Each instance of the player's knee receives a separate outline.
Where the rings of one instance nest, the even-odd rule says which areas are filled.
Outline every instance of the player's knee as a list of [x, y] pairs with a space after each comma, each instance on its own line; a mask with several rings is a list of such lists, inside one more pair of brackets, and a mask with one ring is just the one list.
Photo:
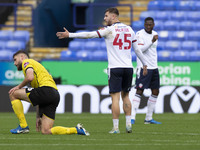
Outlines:
[[41, 132], [43, 134], [51, 134], [51, 133], [50, 129], [42, 129]]

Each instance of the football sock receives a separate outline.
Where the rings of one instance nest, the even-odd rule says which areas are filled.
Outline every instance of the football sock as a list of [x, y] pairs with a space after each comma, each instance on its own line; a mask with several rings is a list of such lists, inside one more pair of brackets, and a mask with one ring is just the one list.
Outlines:
[[116, 127], [118, 130], [119, 126], [119, 119], [113, 119], [113, 126], [116, 130]]
[[74, 127], [69, 128], [69, 127], [56, 126], [56, 127], [51, 128], [51, 133], [54, 135], [58, 134], [56, 135], [70, 134], [77, 134], [77, 129]]
[[131, 119], [134, 119], [135, 121], [137, 110], [139, 107], [141, 99], [141, 96], [137, 94], [135, 94], [135, 95], [132, 102], [132, 114]]
[[131, 124], [131, 116], [126, 116], [126, 126], [130, 126]]
[[27, 127], [27, 124], [23, 110], [23, 106], [21, 101], [17, 99], [12, 101], [11, 100], [12, 107], [16, 115], [19, 120], [21, 128], [22, 127], [23, 128]]
[[156, 104], [157, 98], [157, 96], [153, 95], [151, 95], [148, 100], [147, 107], [147, 111], [145, 120], [152, 120], [153, 112]]

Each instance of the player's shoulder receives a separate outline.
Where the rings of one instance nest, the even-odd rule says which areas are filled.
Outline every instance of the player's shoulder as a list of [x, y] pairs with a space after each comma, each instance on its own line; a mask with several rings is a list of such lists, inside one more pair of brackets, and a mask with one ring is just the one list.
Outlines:
[[146, 30], [142, 29], [138, 31], [137, 30], [136, 35], [141, 35], [145, 33], [145, 31]]
[[158, 33], [154, 30], [152, 30], [152, 34], [154, 35], [158, 35]]

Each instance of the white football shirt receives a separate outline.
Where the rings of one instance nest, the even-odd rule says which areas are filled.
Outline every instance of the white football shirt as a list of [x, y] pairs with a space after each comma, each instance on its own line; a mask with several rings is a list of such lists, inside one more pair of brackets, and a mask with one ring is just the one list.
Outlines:
[[[136, 36], [139, 49], [142, 50], [144, 57], [145, 55], [147, 60], [148, 59], [147, 63], [148, 69], [154, 69], [158, 68], [157, 63], [157, 46], [158, 40], [156, 40], [153, 44], [152, 41], [154, 35], [158, 35], [156, 31], [154, 31], [153, 29], [152, 34], [147, 33], [144, 29], [141, 30], [136, 33]], [[138, 58], [137, 56], [137, 67], [140, 68], [143, 66], [141, 62]]]

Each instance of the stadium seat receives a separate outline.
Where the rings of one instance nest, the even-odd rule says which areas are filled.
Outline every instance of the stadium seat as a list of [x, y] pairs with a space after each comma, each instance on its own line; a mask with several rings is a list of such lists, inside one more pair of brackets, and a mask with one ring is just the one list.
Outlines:
[[171, 20], [167, 20], [169, 21], [165, 21], [164, 24], [164, 30], [168, 30], [172, 31], [177, 30], [179, 29], [179, 25], [178, 27], [179, 23], [179, 22]]
[[162, 6], [161, 6], [163, 10], [176, 10], [177, 5], [177, 1], [162, 1]]
[[167, 50], [162, 50], [164, 51], [158, 51], [158, 61], [172, 61], [173, 59], [172, 52]]
[[69, 42], [69, 48], [68, 46], [69, 50], [75, 51], [82, 50], [84, 49], [84, 43], [86, 42], [82, 41], [78, 41], [74, 40]]
[[0, 41], [0, 50], [5, 48], [6, 42], [4, 41]]
[[187, 13], [187, 20], [194, 21], [199, 21], [200, 19], [200, 11], [190, 11], [188, 12]]
[[146, 19], [144, 18], [150, 17], [155, 18], [156, 14], [156, 11], [143, 11], [140, 15], [140, 20], [143, 21]]
[[196, 1], [194, 6], [193, 6], [195, 11], [200, 11], [200, 1]]
[[13, 51], [17, 51], [23, 49], [25, 49], [25, 43], [21, 41], [17, 41], [11, 40], [7, 42], [6, 43], [5, 48]]
[[163, 30], [163, 25], [164, 27], [163, 22], [164, 21], [160, 21], [156, 20], [153, 22], [155, 23], [154, 30], [157, 31]]
[[91, 51], [95, 50], [99, 50], [100, 46], [100, 41], [86, 41], [84, 45], [84, 50], [93, 50]]
[[190, 0], [189, 2], [189, 0], [185, 1], [186, 0], [180, 0], [182, 1], [178, 1], [177, 4], [177, 10], [182, 10], [187, 11], [194, 10], [195, 1]]
[[81, 50], [82, 51], [78, 51], [76, 54], [77, 59], [80, 61], [90, 61], [92, 57], [92, 55], [91, 51]]
[[181, 42], [179, 41], [167, 41], [165, 44], [165, 49], [173, 51], [179, 50], [181, 45]]
[[23, 41], [23, 42], [27, 43], [29, 41], [30, 35], [28, 31], [22, 30], [18, 30], [20, 31], [15, 31], [13, 34], [13, 40]]
[[136, 61], [136, 55], [133, 49], [131, 52], [132, 57], [132, 61]]
[[193, 51], [189, 53], [190, 61], [200, 61], [200, 50], [197, 50]]
[[191, 21], [181, 21], [183, 22], [179, 22], [179, 30], [181, 30], [190, 31], [195, 29], [195, 22]]
[[171, 32], [171, 37], [170, 35], [171, 39], [172, 40], [179, 41], [183, 41], [187, 39], [187, 37], [188, 33], [185, 31], [173, 31], [175, 32]]
[[163, 30], [164, 31], [160, 31], [158, 32], [159, 38], [159, 43], [161, 41], [165, 41], [170, 40], [170, 35], [173, 34], [169, 31]]
[[132, 27], [135, 32], [136, 32], [144, 28], [144, 24], [143, 21], [133, 21], [132, 23]]
[[107, 50], [105, 41], [101, 41], [100, 44], [100, 50], [108, 51]]
[[159, 39], [157, 47], [157, 51], [160, 51], [165, 49], [165, 43], [167, 42], [163, 41], [160, 41]]
[[182, 21], [186, 20], [187, 18], [186, 19], [187, 13], [187, 11], [172, 11], [171, 14], [171, 20]]
[[181, 44], [181, 50], [187, 50], [192, 51], [193, 50], [197, 50], [198, 46], [198, 42], [194, 41], [183, 41]]
[[160, 1], [150, 1], [148, 4], [148, 10], [160, 10], [162, 7], [161, 3], [162, 4]]
[[5, 41], [12, 40], [13, 36], [13, 32], [8, 30], [4, 30], [0, 31], [0, 40]]
[[200, 31], [192, 31], [188, 33], [188, 40], [200, 41]]
[[200, 30], [200, 21], [199, 21], [195, 23], [195, 28], [194, 26], [195, 30]]
[[0, 50], [0, 61], [12, 61], [13, 59], [13, 52], [6, 49], [2, 49], [4, 50]]
[[62, 51], [60, 56], [60, 60], [69, 61], [74, 61], [78, 60], [76, 56], [76, 51], [65, 50], [63, 51]]
[[189, 61], [190, 59], [189, 52], [188, 51], [178, 50], [180, 51], [176, 51], [172, 53], [173, 55], [173, 60], [176, 61]]
[[92, 51], [92, 55], [91, 60], [94, 61], [107, 61], [107, 52], [106, 51], [98, 50], [93, 52]]
[[155, 20], [162, 20], [163, 21], [170, 20], [170, 16], [171, 12], [169, 11], [157, 11], [156, 13]]

